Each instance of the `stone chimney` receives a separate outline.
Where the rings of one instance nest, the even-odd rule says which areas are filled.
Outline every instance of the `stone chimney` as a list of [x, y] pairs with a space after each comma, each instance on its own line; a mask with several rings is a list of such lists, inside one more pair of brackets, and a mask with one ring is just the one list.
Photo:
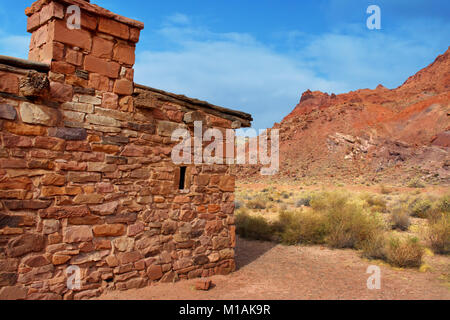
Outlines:
[[133, 111], [132, 101], [134, 70], [136, 44], [139, 39], [140, 32], [144, 27], [143, 23], [115, 14], [88, 1], [80, 0], [39, 0], [32, 4], [25, 12], [28, 17], [27, 31], [32, 33], [29, 55], [29, 60], [51, 64], [50, 78], [52, 95], [56, 100], [61, 102], [72, 101], [72, 97], [76, 92], [94, 90], [97, 95], [101, 95], [113, 104], [112, 109], [120, 109], [124, 111]]

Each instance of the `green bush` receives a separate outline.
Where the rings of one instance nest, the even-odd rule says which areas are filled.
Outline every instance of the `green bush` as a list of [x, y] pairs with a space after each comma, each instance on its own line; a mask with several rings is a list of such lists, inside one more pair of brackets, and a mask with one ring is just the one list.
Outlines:
[[407, 231], [411, 223], [410, 221], [410, 217], [407, 206], [405, 205], [398, 205], [392, 209], [391, 217], [392, 227], [393, 229], [397, 229], [403, 231]]
[[364, 202], [352, 200], [348, 194], [337, 192], [325, 192], [313, 198], [311, 202], [311, 206], [315, 211], [323, 214], [326, 220], [327, 238], [327, 242], [331, 247], [340, 248], [357, 248], [361, 246], [363, 242], [372, 237], [383, 230], [383, 224], [380, 218], [376, 215], [371, 214], [364, 209]]
[[284, 199], [289, 199], [292, 194], [293, 193], [289, 193], [285, 191], [284, 191], [281, 193], [281, 197]]
[[433, 206], [433, 203], [428, 199], [426, 199], [418, 198], [411, 203], [411, 216], [421, 218], [427, 218], [429, 213]]
[[259, 210], [266, 209], [267, 205], [267, 200], [260, 196], [258, 197], [257, 197], [248, 201], [247, 200], [246, 206], [247, 208], [255, 210]]
[[384, 233], [377, 233], [367, 239], [361, 243], [362, 256], [371, 259], [377, 259], [386, 260], [386, 237]]
[[413, 179], [409, 182], [407, 186], [410, 188], [425, 188], [425, 185], [423, 181], [418, 178], [414, 178], [416, 179]]
[[428, 237], [431, 247], [435, 253], [442, 254], [450, 254], [450, 215], [443, 213], [440, 218], [435, 220], [431, 220], [428, 231]]
[[385, 199], [383, 197], [374, 195], [375, 194], [370, 194], [366, 193], [368, 194], [363, 194], [361, 197], [367, 204], [373, 212], [386, 212], [387, 210], [387, 203]]
[[279, 214], [278, 224], [278, 229], [282, 243], [294, 245], [300, 243], [309, 244], [323, 244], [326, 234], [326, 222], [323, 215], [310, 211], [303, 210], [295, 212], [289, 211], [284, 211]]
[[245, 238], [257, 240], [272, 240], [273, 233], [272, 226], [262, 217], [255, 217], [251, 216], [245, 212], [238, 212], [236, 215], [236, 230], [237, 234]]
[[387, 246], [386, 251], [386, 257], [388, 262], [393, 265], [399, 267], [404, 267], [409, 268], [420, 267], [422, 263], [422, 259], [424, 254], [424, 249], [417, 238], [410, 237], [406, 239], [395, 238], [391, 238]]
[[304, 197], [297, 200], [295, 206], [298, 208], [303, 206], [308, 207], [309, 207], [312, 205], [310, 204], [311, 200], [311, 196], [306, 196], [308, 197]]
[[387, 187], [388, 186], [382, 185], [380, 187], [380, 191], [381, 193], [387, 195], [385, 194], [389, 194], [393, 192], [392, 189]]
[[450, 213], [450, 194], [444, 196], [440, 199], [439, 199], [437, 207], [438, 210], [444, 213]]

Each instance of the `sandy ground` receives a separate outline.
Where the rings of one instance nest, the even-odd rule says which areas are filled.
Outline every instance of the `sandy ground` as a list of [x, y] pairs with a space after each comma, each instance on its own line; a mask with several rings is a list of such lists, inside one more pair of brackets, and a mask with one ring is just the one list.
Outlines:
[[272, 299], [276, 300], [341, 299], [417, 299], [450, 299], [450, 287], [448, 281], [450, 273], [450, 258], [439, 256], [426, 257], [426, 262], [432, 269], [424, 273], [417, 270], [400, 270], [381, 264], [381, 290], [367, 290], [367, 280], [370, 275], [366, 273], [368, 266], [375, 263], [361, 259], [355, 250], [333, 250], [317, 246], [284, 246], [271, 243], [238, 239], [236, 253], [237, 271], [228, 276], [212, 276], [214, 287], [207, 292], [193, 290], [195, 280], [183, 281], [172, 284], [159, 284], [136, 290], [108, 292], [99, 299], [118, 300], [126, 299], [139, 300], [223, 300], [259, 300]]

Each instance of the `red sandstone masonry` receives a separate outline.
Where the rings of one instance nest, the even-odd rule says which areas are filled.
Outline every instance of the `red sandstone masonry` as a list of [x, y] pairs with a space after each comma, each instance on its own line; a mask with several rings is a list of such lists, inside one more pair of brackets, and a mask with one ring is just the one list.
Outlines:
[[[30, 48], [30, 58], [51, 64], [50, 72], [41, 75], [41, 93], [31, 100], [25, 95], [29, 78], [35, 73], [13, 68], [11, 72], [0, 72], [0, 299], [83, 299], [97, 296], [106, 290], [123, 290], [145, 286], [156, 281], [167, 282], [229, 273], [234, 270], [235, 229], [234, 224], [234, 179], [227, 165], [193, 165], [188, 167], [185, 191], [178, 190], [180, 168], [172, 163], [170, 155], [174, 143], [170, 141], [170, 130], [180, 127], [193, 131], [192, 118], [203, 119], [205, 127], [230, 128], [232, 120], [219, 118], [213, 110], [193, 111], [187, 102], [167, 96], [163, 99], [151, 92], [134, 88], [133, 79], [134, 49], [143, 25], [81, 0], [40, 0], [27, 9], [29, 31], [33, 32]], [[65, 29], [65, 8], [72, 3], [82, 7], [82, 30]], [[81, 267], [82, 285], [81, 290], [69, 290], [66, 286], [68, 265]], [[144, 95], [135, 108], [132, 93]]]

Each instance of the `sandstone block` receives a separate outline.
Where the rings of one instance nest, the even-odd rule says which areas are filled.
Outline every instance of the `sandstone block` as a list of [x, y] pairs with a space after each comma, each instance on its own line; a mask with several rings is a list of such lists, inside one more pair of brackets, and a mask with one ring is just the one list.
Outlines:
[[85, 62], [84, 66], [85, 70], [99, 74], [105, 76], [112, 78], [118, 78], [120, 69], [120, 65], [119, 64], [115, 62], [111, 62], [95, 57], [91, 55], [89, 55], [85, 57]]
[[78, 100], [80, 103], [94, 105], [100, 105], [102, 102], [103, 101], [99, 98], [95, 96], [87, 95], [82, 95], [78, 97]]
[[224, 249], [230, 247], [230, 239], [226, 237], [217, 236], [212, 239], [213, 249], [216, 250]]
[[34, 144], [35, 149], [36, 148], [45, 149], [56, 151], [63, 151], [65, 148], [65, 140], [53, 137], [36, 137]]
[[47, 129], [45, 127], [41, 126], [36, 126], [18, 123], [12, 122], [8, 122], [4, 123], [3, 128], [11, 133], [18, 135], [33, 136], [42, 136], [46, 134], [47, 133]]
[[121, 224], [108, 224], [106, 225], [102, 225], [94, 226], [93, 231], [95, 236], [98, 237], [102, 237], [119, 236], [124, 235], [126, 231], [126, 229], [125, 225]]
[[173, 132], [178, 129], [184, 129], [188, 130], [186, 125], [173, 122], [165, 121], [158, 121], [157, 127], [157, 131], [158, 135], [164, 136], [167, 137], [171, 137]]
[[86, 129], [82, 128], [50, 128], [49, 131], [49, 135], [55, 137], [70, 141], [77, 141], [84, 140], [87, 138], [87, 134]]
[[2, 72], [0, 72], [0, 92], [4, 92], [8, 93], [17, 94], [19, 91], [19, 77], [14, 74]]
[[51, 68], [52, 72], [64, 74], [69, 75], [69, 74], [73, 74], [75, 71], [75, 66], [63, 61], [53, 61], [51, 64]]
[[133, 83], [130, 81], [126, 79], [118, 79], [120, 80], [116, 80], [114, 87], [114, 93], [118, 94], [119, 95], [131, 95], [133, 92]]
[[87, 170], [93, 172], [113, 172], [117, 171], [117, 165], [113, 164], [108, 164], [96, 162], [90, 162], [89, 161]]
[[69, 172], [67, 176], [67, 180], [71, 182], [80, 183], [99, 182], [101, 181], [101, 174], [99, 173], [95, 173], [91, 172], [87, 173], [81, 172]]
[[90, 123], [104, 126], [115, 127], [119, 127], [121, 126], [120, 122], [113, 118], [104, 116], [101, 116], [93, 114], [88, 114], [86, 117], [86, 121]]
[[132, 251], [134, 252], [122, 252], [117, 255], [119, 261], [122, 265], [126, 264], [133, 263], [141, 259], [143, 259], [142, 258], [141, 254], [137, 251]]
[[111, 59], [112, 57], [113, 50], [114, 44], [113, 42], [99, 37], [94, 37], [93, 40], [93, 45], [91, 54], [99, 58], [106, 59]]
[[53, 28], [53, 35], [54, 41], [60, 42], [74, 47], [78, 47], [90, 51], [92, 46], [92, 39], [90, 34], [88, 31], [81, 29], [71, 30], [67, 28], [65, 21], [61, 20], [55, 20], [51, 23], [50, 27], [51, 31]]
[[157, 265], [153, 265], [149, 267], [148, 266], [147, 275], [151, 281], [155, 281], [161, 279], [163, 276], [163, 274], [161, 266]]
[[93, 238], [93, 234], [91, 228], [88, 226], [72, 226], [70, 227], [66, 227], [63, 234], [63, 241], [67, 243], [73, 243], [91, 241]]
[[0, 289], [0, 300], [21, 300], [25, 299], [27, 295], [27, 291], [28, 290], [23, 287], [19, 286], [11, 286], [7, 287], [4, 287]]
[[52, 256], [52, 261], [53, 265], [62, 265], [68, 262], [71, 258], [71, 256], [69, 255], [56, 254]]
[[73, 199], [73, 203], [76, 204], [98, 204], [103, 202], [104, 200], [104, 196], [100, 194], [90, 193], [86, 194], [79, 194]]
[[89, 215], [90, 212], [87, 206], [63, 206], [61, 207], [52, 207], [44, 210], [40, 210], [39, 213], [41, 218], [48, 219], [60, 219], [78, 217], [83, 217]]
[[18, 276], [17, 275], [15, 272], [1, 272], [0, 270], [0, 287], [7, 286], [12, 286], [15, 284], [16, 284]]
[[48, 234], [52, 234], [59, 231], [60, 226], [60, 222], [57, 220], [44, 220], [43, 223], [43, 234], [48, 235]]
[[126, 40], [128, 40], [130, 36], [130, 31], [128, 26], [124, 24], [111, 19], [101, 17], [99, 21], [98, 30], [101, 32]]
[[121, 237], [123, 238], [118, 238], [112, 241], [116, 249], [121, 252], [130, 251], [133, 249], [134, 245], [134, 240], [133, 238], [125, 237]]
[[112, 201], [114, 202], [110, 202], [103, 204], [95, 206], [90, 206], [91, 211], [95, 214], [102, 215], [102, 216], [115, 214], [116, 211], [119, 205], [119, 202], [117, 201]]
[[24, 234], [24, 235], [11, 239], [8, 243], [6, 249], [8, 256], [13, 257], [19, 257], [31, 252], [38, 252], [43, 249], [45, 244], [45, 240], [43, 236], [38, 234]]
[[117, 94], [111, 93], [104, 93], [103, 95], [102, 104], [102, 108], [111, 109], [117, 109], [118, 107], [118, 98]]
[[235, 178], [234, 176], [226, 175], [224, 177], [223, 175], [220, 179], [219, 187], [221, 191], [228, 192], [234, 192], [235, 190]]
[[72, 100], [73, 94], [73, 87], [70, 85], [63, 84], [58, 82], [52, 82], [54, 81], [50, 82], [50, 92], [52, 99], [53, 99], [58, 102], [68, 102]]
[[124, 64], [130, 65], [134, 65], [135, 61], [135, 47], [124, 44], [119, 43], [114, 49], [113, 55], [113, 59], [118, 62]]
[[112, 88], [110, 88], [110, 81], [108, 77], [97, 73], [93, 73], [91, 72], [89, 76], [89, 84], [88, 82], [89, 87], [102, 91], [112, 91]]
[[8, 120], [15, 120], [17, 116], [17, 113], [14, 107], [8, 104], [0, 104], [0, 118]]

